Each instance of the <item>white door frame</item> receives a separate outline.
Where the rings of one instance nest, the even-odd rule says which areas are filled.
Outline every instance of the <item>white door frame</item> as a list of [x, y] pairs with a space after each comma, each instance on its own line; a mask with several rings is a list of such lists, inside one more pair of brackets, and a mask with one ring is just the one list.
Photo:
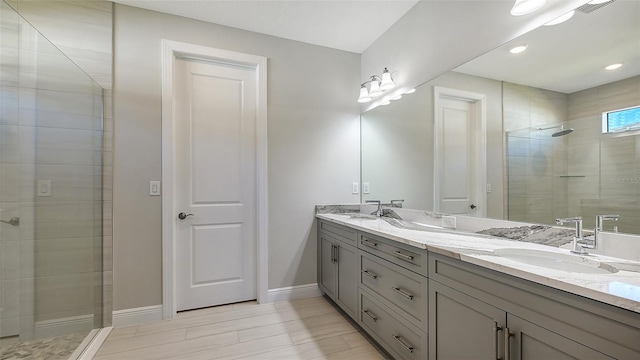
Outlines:
[[175, 283], [176, 279], [175, 242], [176, 236], [175, 221], [178, 210], [175, 206], [175, 163], [174, 154], [175, 148], [174, 90], [175, 57], [194, 59], [228, 64], [255, 69], [257, 85], [256, 114], [256, 226], [257, 244], [256, 263], [257, 302], [262, 303], [268, 301], [268, 249], [267, 142], [267, 57], [253, 55], [163, 39], [162, 44], [162, 218], [163, 296], [163, 319], [172, 319], [176, 313]]
[[441, 100], [446, 98], [465, 101], [476, 104], [477, 114], [477, 121], [474, 127], [475, 133], [475, 162], [476, 166], [475, 177], [476, 181], [475, 188], [477, 199], [476, 203], [477, 209], [476, 215], [482, 217], [486, 217], [486, 202], [487, 204], [486, 185], [487, 181], [486, 172], [486, 95], [467, 91], [436, 86], [434, 86], [434, 198], [434, 212], [440, 212], [440, 176], [439, 172], [441, 168], [442, 158], [440, 135], [443, 129], [442, 124], [443, 120], [441, 111], [439, 111]]

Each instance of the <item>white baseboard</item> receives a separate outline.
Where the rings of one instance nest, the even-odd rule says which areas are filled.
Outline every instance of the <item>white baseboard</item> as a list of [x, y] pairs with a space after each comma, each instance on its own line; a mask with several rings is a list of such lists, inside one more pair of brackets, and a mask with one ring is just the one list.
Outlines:
[[279, 288], [273, 289], [268, 290], [268, 302], [289, 301], [321, 296], [322, 294], [316, 282], [311, 284], [301, 285], [296, 286]]
[[163, 305], [155, 305], [151, 306], [128, 309], [113, 311], [112, 316], [112, 322], [114, 328], [137, 325], [150, 322], [161, 321], [163, 318]]
[[94, 315], [91, 314], [77, 316], [57, 319], [55, 319], [35, 322], [35, 338], [38, 339], [64, 335], [92, 330], [94, 327]]

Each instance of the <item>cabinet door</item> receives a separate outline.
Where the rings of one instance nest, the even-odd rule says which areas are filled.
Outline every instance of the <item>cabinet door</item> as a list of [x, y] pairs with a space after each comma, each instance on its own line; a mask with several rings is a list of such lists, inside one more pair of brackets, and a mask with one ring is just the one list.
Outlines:
[[430, 279], [429, 286], [429, 360], [497, 359], [503, 355], [503, 331], [506, 320], [506, 313], [499, 309]]
[[336, 301], [341, 307], [346, 312], [356, 321], [358, 296], [357, 296], [359, 260], [356, 247], [344, 244], [337, 243], [337, 255], [338, 275]]
[[507, 314], [507, 320], [508, 328], [514, 334], [510, 339], [508, 348], [511, 355], [508, 359], [519, 360], [546, 360], [550, 359], [559, 360], [567, 360], [571, 359], [580, 360], [613, 359], [612, 358], [581, 344], [511, 314]]
[[337, 267], [334, 262], [335, 250], [334, 242], [330, 240], [323, 234], [319, 234], [319, 249], [320, 257], [319, 261], [318, 278], [322, 290], [330, 297], [335, 300], [336, 286], [336, 280], [337, 282], [336, 273]]

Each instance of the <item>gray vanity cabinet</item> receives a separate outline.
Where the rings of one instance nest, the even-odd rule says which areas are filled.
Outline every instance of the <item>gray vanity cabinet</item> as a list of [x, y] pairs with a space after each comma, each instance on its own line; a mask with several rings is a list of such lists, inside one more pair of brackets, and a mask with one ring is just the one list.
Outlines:
[[599, 303], [595, 301], [486, 269], [451, 258], [430, 253], [429, 308], [429, 359], [511, 359], [515, 360], [550, 359], [640, 359], [640, 317], [638, 313]]
[[[433, 307], [435, 329], [431, 331], [432, 350], [431, 359], [445, 360], [472, 359], [505, 359], [522, 360], [545, 359], [563, 360], [576, 359], [614, 359], [601, 353], [528, 321], [434, 281], [430, 282], [431, 303]], [[510, 357], [505, 357], [506, 351], [510, 351]], [[505, 331], [509, 331], [508, 342], [506, 336]]]
[[359, 261], [355, 243], [356, 231], [351, 229], [319, 220], [318, 225], [318, 284], [321, 290], [332, 299], [351, 317], [356, 321], [358, 299], [357, 294]]

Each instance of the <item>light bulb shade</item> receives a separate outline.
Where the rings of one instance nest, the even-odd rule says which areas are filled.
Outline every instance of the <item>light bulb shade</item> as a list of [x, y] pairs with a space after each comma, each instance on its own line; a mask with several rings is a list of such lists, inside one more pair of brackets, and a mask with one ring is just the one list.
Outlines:
[[516, 0], [514, 5], [510, 13], [514, 16], [519, 16], [527, 14], [535, 11], [539, 9], [545, 5], [546, 0]]
[[369, 91], [369, 96], [374, 97], [381, 95], [383, 93], [378, 82], [374, 80], [371, 83]]
[[395, 85], [387, 68], [385, 68], [382, 74], [380, 88], [383, 91], [389, 90], [395, 87]]
[[360, 93], [360, 95], [357, 101], [360, 103], [366, 103], [372, 100], [372, 99], [369, 95], [366, 86], [361, 86]]

